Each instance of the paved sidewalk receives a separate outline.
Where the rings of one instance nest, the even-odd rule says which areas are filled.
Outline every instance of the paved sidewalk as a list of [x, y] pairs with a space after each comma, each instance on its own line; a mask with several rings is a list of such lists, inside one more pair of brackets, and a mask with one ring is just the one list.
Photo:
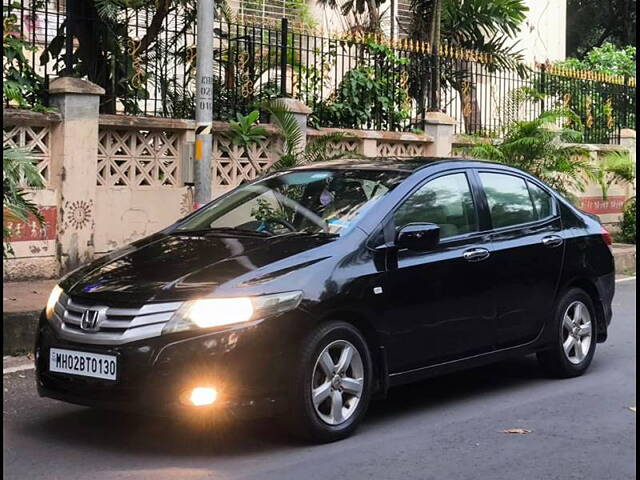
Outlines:
[[23, 312], [41, 310], [46, 304], [49, 294], [58, 281], [57, 279], [50, 279], [46, 280], [38, 280], [19, 282], [3, 282], [3, 312]]

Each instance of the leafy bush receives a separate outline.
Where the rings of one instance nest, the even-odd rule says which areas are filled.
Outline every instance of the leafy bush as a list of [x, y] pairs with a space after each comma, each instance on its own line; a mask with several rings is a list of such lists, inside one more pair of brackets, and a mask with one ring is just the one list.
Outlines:
[[569, 119], [576, 125], [580, 126], [580, 119], [568, 109], [557, 109], [544, 112], [532, 121], [514, 121], [504, 127], [503, 138], [495, 143], [490, 143], [479, 137], [470, 137], [472, 145], [456, 149], [474, 157], [503, 163], [523, 169], [536, 176], [555, 189], [565, 194], [577, 191], [585, 191], [586, 181], [594, 178], [593, 167], [588, 160], [588, 151], [574, 143], [580, 140], [581, 134], [577, 131], [565, 127], [558, 129], [555, 125]]
[[636, 46], [629, 46], [619, 49], [611, 43], [606, 43], [599, 47], [595, 48], [588, 52], [584, 59], [570, 58], [556, 63], [557, 66], [567, 67], [576, 70], [584, 70], [613, 75], [626, 75], [634, 78], [636, 74]]
[[317, 107], [317, 116], [322, 119], [322, 126], [348, 128], [372, 128], [394, 130], [402, 130], [404, 121], [410, 117], [410, 101], [406, 83], [407, 71], [408, 59], [397, 57], [390, 48], [368, 41], [364, 56], [366, 64], [352, 69], [344, 75], [341, 82], [330, 98]]
[[7, 243], [12, 233], [5, 222], [27, 222], [33, 217], [41, 227], [46, 224], [38, 208], [28, 197], [28, 193], [24, 188], [44, 188], [43, 180], [36, 166], [26, 153], [21, 150], [6, 148], [3, 151], [3, 258], [13, 254], [11, 246]]
[[620, 240], [624, 243], [629, 243], [636, 244], [636, 197], [634, 196], [626, 201], [623, 210], [623, 215], [620, 224]]
[[13, 105], [23, 108], [32, 108], [36, 110], [46, 110], [41, 102], [44, 92], [44, 79], [34, 71], [27, 58], [25, 52], [32, 52], [36, 48], [24, 40], [17, 25], [17, 18], [15, 14], [9, 12], [7, 6], [3, 6], [3, 102], [5, 106]]

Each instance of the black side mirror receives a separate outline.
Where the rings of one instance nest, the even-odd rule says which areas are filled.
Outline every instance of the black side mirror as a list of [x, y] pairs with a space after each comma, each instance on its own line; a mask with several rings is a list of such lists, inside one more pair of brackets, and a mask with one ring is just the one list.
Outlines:
[[405, 248], [417, 251], [426, 251], [434, 249], [438, 245], [440, 238], [440, 227], [432, 223], [412, 223], [403, 227], [398, 231], [395, 244], [399, 248]]

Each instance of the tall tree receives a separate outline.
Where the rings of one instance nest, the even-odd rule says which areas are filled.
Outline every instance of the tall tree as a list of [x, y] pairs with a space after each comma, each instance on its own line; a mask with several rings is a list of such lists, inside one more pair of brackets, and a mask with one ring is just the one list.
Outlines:
[[595, 47], [599, 47], [608, 42], [620, 47], [636, 44], [636, 0], [567, 0], [567, 52], [567, 56], [581, 58]]

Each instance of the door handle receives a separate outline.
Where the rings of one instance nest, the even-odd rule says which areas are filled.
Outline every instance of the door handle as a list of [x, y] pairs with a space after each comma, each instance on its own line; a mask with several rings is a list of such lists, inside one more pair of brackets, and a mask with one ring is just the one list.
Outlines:
[[544, 237], [542, 240], [542, 244], [547, 247], [551, 248], [556, 247], [562, 245], [563, 241], [563, 238], [559, 236], [555, 235], [549, 235], [551, 236]]
[[487, 249], [483, 248], [473, 248], [468, 250], [463, 253], [463, 258], [470, 262], [477, 262], [485, 259], [489, 257], [490, 253]]

